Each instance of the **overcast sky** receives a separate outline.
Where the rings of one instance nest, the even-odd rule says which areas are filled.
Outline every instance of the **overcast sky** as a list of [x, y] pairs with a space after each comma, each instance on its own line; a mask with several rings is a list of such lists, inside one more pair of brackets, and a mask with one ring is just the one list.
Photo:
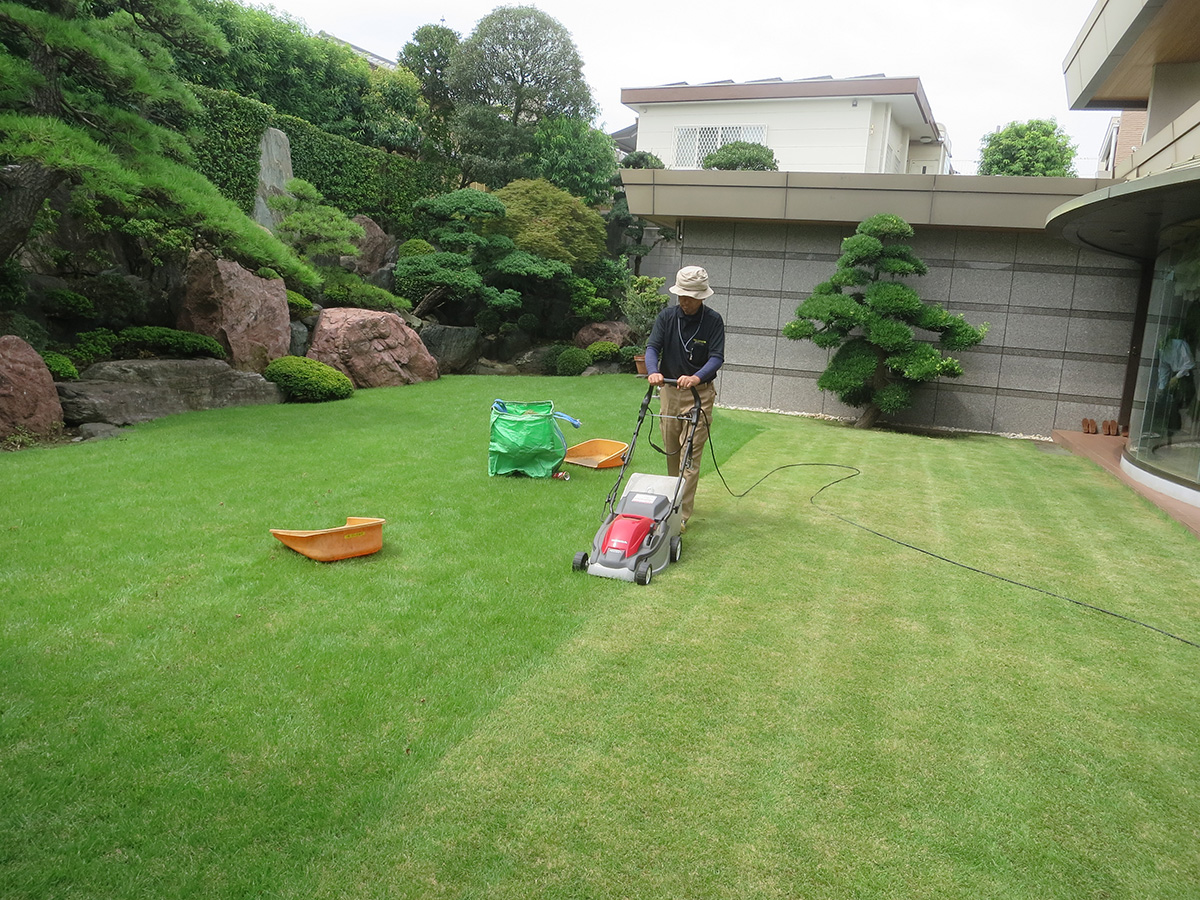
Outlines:
[[1112, 113], [1068, 110], [1062, 63], [1097, 0], [1014, 0], [987, 4], [973, 0], [856, 0], [849, 2], [740, 3], [711, 0], [605, 3], [582, 0], [533, 0], [527, 4], [466, 0], [276, 0], [272, 6], [305, 22], [313, 32], [325, 31], [392, 60], [420, 25], [441, 23], [467, 37], [481, 18], [500, 5], [534, 5], [555, 18], [570, 31], [584, 63], [584, 73], [601, 110], [600, 125], [610, 132], [634, 123], [635, 114], [620, 102], [620, 89], [680, 82], [699, 83], [729, 79], [741, 82], [776, 77], [789, 80], [827, 75], [837, 78], [882, 74], [892, 77], [920, 77], [936, 119], [947, 127], [957, 171], [974, 174], [983, 135], [1010, 122], [1039, 118], [1055, 118], [1077, 144], [1077, 173], [1088, 178], [1094, 175], [1099, 148]]

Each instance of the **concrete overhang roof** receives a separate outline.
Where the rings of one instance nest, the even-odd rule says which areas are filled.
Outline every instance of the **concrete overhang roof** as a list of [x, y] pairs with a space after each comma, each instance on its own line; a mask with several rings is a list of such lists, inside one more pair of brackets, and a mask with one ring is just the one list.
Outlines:
[[1047, 230], [1072, 242], [1112, 254], [1143, 260], [1153, 260], [1161, 250], [1200, 232], [1200, 166], [1171, 170], [1132, 181], [1116, 183], [1066, 202], [1051, 212], [1046, 223]]
[[1098, 179], [945, 175], [903, 175], [644, 169], [626, 169], [620, 171], [631, 213], [668, 226], [690, 219], [777, 222], [857, 223], [877, 213], [890, 212], [915, 225], [1044, 231], [1049, 212], [1110, 182]]
[[935, 141], [943, 139], [918, 77], [868, 77], [843, 79], [821, 78], [787, 81], [776, 79], [741, 83], [729, 81], [700, 84], [675, 84], [650, 87], [622, 88], [620, 101], [640, 115], [652, 106], [662, 104], [713, 103], [758, 100], [856, 98], [891, 104], [895, 118], [912, 133], [914, 140], [925, 136]]
[[1069, 104], [1072, 109], [1145, 109], [1150, 98], [1154, 66], [1161, 63], [1191, 63], [1200, 61], [1200, 20], [1194, 0], [1098, 0], [1063, 63]]

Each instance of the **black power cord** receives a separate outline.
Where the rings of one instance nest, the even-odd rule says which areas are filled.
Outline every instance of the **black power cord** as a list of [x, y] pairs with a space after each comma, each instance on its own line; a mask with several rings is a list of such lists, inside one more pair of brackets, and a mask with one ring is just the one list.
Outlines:
[[768, 472], [742, 493], [735, 493], [729, 486], [719, 468], [712, 442], [710, 420], [706, 414], [705, 424], [709, 432], [710, 455], [715, 469], [728, 493], [736, 499], [742, 498], [773, 474], [786, 469], [798, 467], [821, 467], [843, 469], [850, 473], [827, 483], [810, 496], [810, 504], [823, 513], [851, 526], [888, 541], [945, 563], [1093, 611], [1149, 630], [1189, 646], [1200, 649], [1200, 644], [1135, 618], [1092, 604], [1025, 583], [954, 560], [870, 528], [823, 507], [817, 501], [817, 497], [827, 489], [861, 475], [863, 471], [853, 466], [830, 463], [796, 463], [779, 466]]

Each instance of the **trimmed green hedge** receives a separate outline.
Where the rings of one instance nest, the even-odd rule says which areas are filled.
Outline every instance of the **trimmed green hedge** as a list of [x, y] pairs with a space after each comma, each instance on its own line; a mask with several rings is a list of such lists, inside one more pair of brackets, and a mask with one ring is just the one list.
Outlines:
[[361, 214], [369, 216], [389, 234], [403, 234], [411, 229], [411, 206], [416, 200], [453, 190], [456, 174], [448, 164], [420, 161], [381, 151], [320, 130], [306, 120], [280, 114], [269, 106], [234, 93], [195, 86], [191, 86], [204, 109], [188, 123], [200, 171], [247, 214], [252, 214], [257, 190], [261, 136], [269, 126], [288, 134], [294, 176], [310, 182], [323, 194], [327, 202], [351, 216]]
[[320, 361], [305, 357], [284, 356], [269, 364], [263, 374], [266, 379], [278, 385], [290, 402], [322, 402], [349, 398], [355, 390], [350, 379], [340, 371]]

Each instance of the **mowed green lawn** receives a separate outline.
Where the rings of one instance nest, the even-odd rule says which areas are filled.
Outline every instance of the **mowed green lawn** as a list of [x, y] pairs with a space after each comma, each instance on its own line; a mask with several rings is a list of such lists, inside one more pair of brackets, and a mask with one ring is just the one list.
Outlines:
[[[645, 383], [625, 375], [582, 379], [457, 377], [412, 387], [360, 391], [344, 402], [199, 412], [148, 423], [115, 440], [0, 455], [0, 896], [7, 898], [181, 898], [1175, 898], [1200, 897], [1200, 648], [1106, 614], [920, 554], [829, 513], [959, 562], [1132, 618], [1200, 644], [1200, 542], [1091, 463], [1036, 443], [981, 436], [918, 437], [761, 413], [718, 409], [712, 439], [725, 479], [739, 493], [775, 467], [806, 462], [858, 467], [862, 474], [809, 498], [847, 470], [810, 465], [780, 470], [740, 500], [727, 493], [708, 458], [681, 560], [644, 587], [571, 571], [572, 555], [589, 548], [616, 472], [571, 468], [571, 481], [487, 477], [488, 414], [492, 399], [547, 400], [585, 422], [567, 441], [629, 438]], [[332, 527], [349, 516], [386, 517], [381, 553], [323, 565], [284, 548], [267, 529]], [[664, 472], [643, 431], [633, 471]]]

